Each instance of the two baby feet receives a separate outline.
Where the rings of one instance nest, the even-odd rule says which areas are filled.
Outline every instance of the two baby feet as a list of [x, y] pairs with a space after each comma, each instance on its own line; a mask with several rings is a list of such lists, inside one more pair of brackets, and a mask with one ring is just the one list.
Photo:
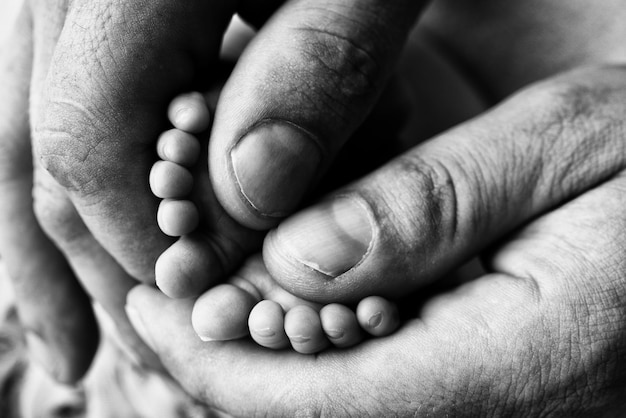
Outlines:
[[[212, 287], [204, 272], [196, 271], [189, 280], [194, 283], [205, 282], [208, 289], [195, 302], [191, 320], [194, 328], [202, 340], [211, 341], [232, 340], [250, 335], [259, 345], [274, 349], [290, 347], [301, 353], [316, 353], [330, 346], [343, 348], [358, 344], [365, 336], [385, 336], [395, 331], [400, 324], [396, 305], [381, 297], [373, 296], [362, 299], [354, 309], [344, 305], [333, 303], [324, 305], [299, 298], [280, 287], [267, 271], [259, 254], [250, 258], [239, 271], [224, 283]], [[162, 200], [157, 213], [158, 225], [165, 234], [180, 238], [203, 228], [212, 228], [201, 223], [204, 214], [191, 199], [192, 191], [213, 195], [212, 189], [208, 186], [208, 170], [195, 170], [203, 145], [197, 135], [207, 130], [210, 124], [210, 113], [204, 97], [199, 92], [178, 96], [170, 105], [168, 117], [174, 128], [163, 133], [157, 142], [157, 153], [160, 159], [152, 168], [150, 175], [150, 186], [154, 194]], [[181, 253], [191, 263], [202, 260], [205, 256], [199, 247], [186, 246], [179, 239], [168, 251], [172, 254]], [[170, 256], [160, 258], [157, 263], [163, 271], [168, 271], [168, 265], [182, 262]], [[182, 289], [178, 294], [189, 295], [194, 290]]]

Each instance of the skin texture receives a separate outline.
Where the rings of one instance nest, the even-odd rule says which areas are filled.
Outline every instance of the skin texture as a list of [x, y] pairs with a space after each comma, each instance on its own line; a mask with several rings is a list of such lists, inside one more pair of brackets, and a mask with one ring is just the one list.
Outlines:
[[[90, 311], [84, 291], [96, 298], [118, 323], [127, 340], [149, 362], [150, 355], [131, 328], [123, 310], [126, 292], [138, 281], [154, 283], [154, 261], [174, 241], [162, 233], [154, 220], [158, 202], [147, 186], [149, 170], [156, 157], [153, 146], [166, 125], [165, 110], [175, 95], [185, 91], [207, 89], [220, 73], [217, 58], [224, 30], [236, 10], [252, 23], [261, 25], [282, 2], [269, 0], [264, 2], [196, 1], [182, 5], [166, 1], [121, 2], [104, 0], [90, 4], [60, 0], [50, 2], [26, 0], [10, 51], [17, 56], [3, 55], [3, 95], [16, 99], [2, 104], [2, 117], [7, 125], [3, 142], [7, 183], [20, 181], [19, 197], [9, 199], [0, 247], [16, 285], [25, 289], [18, 301], [20, 313], [42, 341], [40, 358], [53, 357], [51, 372], [63, 380], [75, 380], [84, 372], [95, 347], [68, 351], [66, 346], [76, 346], [80, 335], [91, 335], [89, 341], [95, 341], [93, 320], [85, 312], [77, 325], [69, 325], [76, 312]], [[324, 75], [336, 85], [337, 75], [347, 70], [360, 75], [353, 89], [324, 89], [338, 94], [337, 102], [357, 103], [359, 111], [342, 116], [324, 105], [321, 119], [316, 116], [313, 125], [336, 127], [340, 135], [331, 140], [343, 143], [373, 105], [383, 87], [421, 3], [405, 0], [390, 9], [383, 0], [352, 1], [340, 4], [312, 4], [291, 0], [264, 28], [254, 55], [263, 57], [282, 47], [279, 39], [290, 39], [289, 54], [310, 61], [320, 49], [338, 44], [348, 62], [334, 60], [318, 62], [312, 76]], [[226, 214], [212, 192], [204, 197], [206, 206], [213, 209], [204, 230], [177, 245], [179, 265], [185, 267], [178, 254], [190, 251], [203, 254], [205, 263], [199, 266], [208, 279], [196, 291], [204, 290], [237, 268], [246, 255], [259, 248], [262, 234], [237, 223], [248, 216]], [[231, 143], [260, 120], [290, 117], [281, 114], [295, 107], [279, 99], [281, 86], [296, 91], [307, 85], [306, 78], [293, 85], [276, 84], [275, 107], [255, 88], [244, 116], [239, 108], [225, 109], [215, 120], [216, 135]], [[287, 80], [301, 69], [285, 67], [283, 59], [272, 71], [273, 62], [260, 60], [258, 67], [243, 64], [224, 91], [235, 93], [250, 69], [259, 74], [259, 86], [280, 69]], [[34, 252], [42, 267], [51, 258], [61, 265], [54, 270], [22, 271], [23, 256]], [[43, 284], [56, 287], [49, 307], [40, 308], [41, 300], [28, 290]], [[381, 34], [390, 20], [395, 28], [372, 41], [363, 27]], [[21, 247], [23, 223], [37, 235]], [[32, 216], [13, 223], [11, 213], [21, 213], [25, 206]], [[67, 295], [77, 304], [72, 310], [61, 295]], [[32, 168], [18, 162], [32, 159], [35, 163]], [[346, 13], [359, 12], [357, 21]], [[328, 103], [335, 98], [322, 94]], [[310, 104], [309, 97], [296, 96]]]
[[[580, 181], [597, 175], [601, 184], [526, 224], [484, 254], [490, 273], [458, 286], [413, 296], [414, 317], [389, 338], [368, 341], [352, 349], [325, 352], [311, 358], [261, 350], [246, 341], [200, 344], [187, 320], [191, 307], [190, 301], [172, 301], [150, 288], [141, 285], [130, 292], [127, 309], [133, 312], [135, 327], [160, 356], [165, 365], [190, 393], [207, 403], [236, 415], [309, 416], [352, 416], [396, 414], [400, 416], [508, 416], [618, 414], [622, 407], [622, 359], [624, 330], [621, 276], [623, 261], [618, 248], [622, 240], [624, 192], [623, 159], [614, 152], [622, 148], [621, 138], [626, 128], [621, 117], [626, 90], [624, 69], [616, 67], [570, 73], [532, 86], [485, 115], [439, 137], [438, 141], [455, 141], [463, 133], [496, 131], [499, 138], [513, 126], [516, 133], [537, 128], [539, 120], [528, 108], [536, 109], [539, 115], [559, 125], [558, 135], [536, 136], [536, 147], [543, 139], [576, 150], [585, 145], [585, 157], [593, 154], [592, 164], [550, 166], [550, 159], [532, 169], [558, 176], [559, 181], [540, 182], [553, 193], [531, 196], [536, 203], [570, 188], [564, 187], [570, 174]], [[421, 270], [426, 276], [451, 263], [443, 257], [431, 264], [433, 271]], [[484, 176], [468, 180], [476, 190], [484, 186]], [[568, 130], [571, 123], [580, 128], [574, 145]], [[477, 209], [484, 203], [475, 192], [470, 203]], [[395, 162], [373, 175], [384, 176]], [[513, 125], [514, 115], [526, 115]], [[420, 152], [433, 145], [429, 143], [417, 148]], [[460, 201], [462, 194], [445, 196]], [[477, 236], [486, 236], [485, 231], [478, 231]]]
[[[407, 281], [394, 288], [401, 289], [412, 281], [433, 280], [471, 254], [482, 255], [491, 272], [459, 287], [415, 300], [415, 318], [390, 338], [370, 342], [349, 351], [323, 353], [313, 359], [261, 351], [244, 342], [197, 344], [185, 319], [190, 308], [187, 302], [172, 302], [147, 287], [135, 288], [129, 296], [129, 306], [148, 319], [136, 324], [170, 370], [196, 397], [237, 415], [316, 416], [320, 415], [499, 416], [559, 415], [570, 416], [590, 414], [618, 416], [621, 409], [623, 338], [622, 238], [624, 193], [622, 149], [624, 84], [623, 67], [584, 70], [549, 79], [520, 92], [498, 108], [435, 139], [348, 189], [376, 205], [391, 207], [391, 215], [428, 228], [421, 257], [431, 261], [419, 269], [419, 275], [398, 276]], [[585, 63], [620, 62], [619, 25], [611, 35], [603, 36], [601, 46], [585, 45], [585, 50], [612, 51], [601, 59], [579, 57], [579, 45], [567, 47], [566, 39], [581, 39], [566, 32], [556, 37], [562, 48], [550, 59], [522, 48], [509, 48], [504, 64], [529, 59], [534, 72], [516, 71], [517, 80], [498, 76], [497, 59], [487, 47], [475, 47], [486, 59], [480, 79], [493, 80], [483, 96], [495, 100], [535, 79]], [[467, 34], [475, 27], [487, 28], [509, 14], [534, 26], [536, 37], [555, 42], [554, 38], [541, 35], [541, 14], [555, 11], [532, 6], [523, 14], [506, 10], [483, 21], [463, 13], [433, 34], [435, 23], [441, 24], [443, 9], [433, 8], [426, 19], [429, 37], [446, 36], [460, 21]], [[408, 191], [424, 193], [422, 213], [442, 213], [443, 221], [435, 222], [402, 210], [417, 207], [385, 199], [391, 190], [394, 196], [404, 197]], [[484, 34], [454, 38], [458, 44], [494, 40]], [[448, 177], [432, 177], [433, 161], [448, 169]], [[445, 192], [433, 196], [425, 186], [434, 182]], [[305, 283], [289, 289], [304, 292], [319, 287]], [[417, 182], [399, 183], [395, 180], [403, 174]], [[463, 207], [456, 212], [442, 210], [454, 203]], [[174, 333], [182, 338], [174, 346], [167, 337]], [[380, 229], [389, 234], [396, 232], [381, 222]], [[307, 227], [293, 219], [294, 229]], [[418, 154], [420, 165], [408, 164]], [[227, 378], [220, 365], [229, 365]], [[549, 51], [553, 45], [538, 47]]]
[[[348, 352], [333, 352], [316, 357], [273, 354], [244, 342], [201, 344], [189, 326], [189, 301], [171, 301], [146, 286], [131, 291], [128, 302], [136, 318], [134, 325], [168, 368], [194, 396], [238, 415], [397, 415], [562, 414], [605, 412], [620, 407], [623, 379], [623, 240], [622, 121], [624, 97], [623, 69], [615, 68], [589, 70], [550, 79], [515, 96], [499, 108], [428, 143], [420, 150], [450, 172], [446, 182], [410, 159], [418, 152], [410, 153], [354, 186], [355, 194], [367, 189], [370, 204], [387, 203], [391, 216], [406, 223], [412, 233], [423, 220], [431, 245], [425, 245], [421, 258], [434, 260], [418, 271], [430, 282], [454, 265], [488, 247], [491, 252], [482, 254], [493, 272], [454, 290], [424, 300], [414, 319], [391, 338], [372, 342]], [[489, 101], [496, 102], [525, 84], [577, 66], [621, 62], [624, 57], [620, 2], [609, 2], [600, 9], [580, 0], [564, 6], [529, 3], [503, 6], [486, 0], [477, 9], [463, 10], [445, 2], [436, 3], [422, 22], [428, 35], [477, 86]], [[70, 192], [83, 218], [93, 215], [91, 228], [112, 254], [124, 262], [115, 229], [98, 232], [97, 215], [105, 216], [107, 205], [86, 206], [91, 189], [66, 177], [81, 176], [81, 171], [51, 164], [53, 157], [45, 161]], [[78, 254], [66, 242], [86, 235], [76, 224], [59, 188], [38, 195], [53, 212], [39, 217], [51, 232], [55, 216], [64, 215], [52, 234], [73, 265], [80, 266]], [[413, 207], [398, 203], [417, 192], [426, 208], [445, 209], [457, 201], [465, 204], [458, 220], [454, 210], [441, 210], [442, 219], [414, 218]], [[108, 288], [123, 288], [109, 285], [115, 264], [100, 251], [106, 267]], [[297, 286], [302, 293], [318, 287], [315, 274], [310, 283]], [[413, 269], [399, 278], [401, 287], [414, 280]], [[47, 156], [67, 150], [59, 142], [47, 149]], [[383, 233], [393, 234], [387, 222], [379, 224]], [[61, 65], [64, 55], [57, 48], [55, 65]], [[381, 258], [378, 271], [383, 271], [390, 259]], [[455, 157], [455, 146], [462, 146], [463, 159]], [[388, 241], [402, 251], [404, 240]], [[403, 173], [408, 181], [388, 183]], [[229, 169], [218, 161], [210, 170]], [[228, 187], [235, 184], [212, 173]], [[57, 39], [44, 33], [38, 41]], [[68, 46], [72, 40], [69, 34], [60, 45]], [[30, 88], [37, 93], [42, 86], [33, 83]], [[248, 216], [231, 210], [238, 219]], [[451, 189], [456, 180], [464, 187]], [[433, 189], [448, 193], [433, 196]], [[84, 25], [67, 25], [76, 31]], [[483, 137], [491, 147], [480, 146]], [[145, 246], [159, 246], [149, 239]], [[53, 78], [67, 73], [59, 70]]]

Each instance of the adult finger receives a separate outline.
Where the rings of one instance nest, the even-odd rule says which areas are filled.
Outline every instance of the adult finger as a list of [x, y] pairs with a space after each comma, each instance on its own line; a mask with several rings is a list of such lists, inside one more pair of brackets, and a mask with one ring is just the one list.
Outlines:
[[488, 113], [415, 148], [371, 175], [330, 196], [327, 200], [288, 219], [266, 237], [263, 255], [269, 271], [286, 290], [310, 300], [335, 301], [358, 300], [373, 293], [395, 298], [430, 282], [529, 220], [576, 196], [621, 171], [625, 166], [623, 135], [626, 129], [623, 118], [626, 89], [624, 68], [614, 67], [570, 73], [535, 85], [519, 93]]
[[157, 137], [167, 127], [166, 108], [174, 96], [188, 90], [202, 88], [214, 75], [222, 34], [233, 14], [235, 5], [227, 1], [197, 1], [181, 3], [162, 0], [156, 1], [126, 2], [104, 0], [90, 3], [72, 2], [68, 3], [66, 20], [56, 46], [45, 86], [42, 118], [34, 124], [36, 142], [42, 162], [59, 183], [67, 190], [80, 215], [95, 236], [132, 276], [148, 281], [154, 280], [154, 261], [172, 241], [159, 231], [155, 218], [158, 203], [147, 186], [149, 169], [156, 159], [154, 150]]
[[33, 59], [33, 23], [29, 8], [24, 6], [9, 38], [4, 41], [0, 51], [0, 89], [3, 99], [0, 112], [0, 193], [3, 197], [3, 203], [0, 207], [0, 252], [6, 265], [15, 290], [17, 307], [21, 321], [26, 331], [26, 337], [31, 356], [59, 381], [72, 382], [82, 377], [88, 368], [97, 346], [98, 330], [88, 298], [80, 286], [64, 257], [42, 230], [33, 212], [33, 172], [29, 122], [29, 89]]
[[242, 224], [255, 229], [267, 229], [293, 210], [319, 179], [343, 144], [365, 118], [381, 92], [407, 36], [424, 2], [404, 0], [391, 4], [382, 0], [316, 1], [291, 0], [285, 3], [263, 27], [246, 50], [224, 88], [214, 121], [210, 142], [209, 167], [218, 198], [229, 214]]
[[[127, 352], [143, 363], [158, 367], [159, 363], [152, 353], [138, 337], [130, 325], [123, 308], [127, 292], [137, 282], [103, 248], [86, 227], [64, 189], [41, 165], [41, 147], [34, 147], [32, 158], [35, 166], [28, 166], [34, 178], [34, 187], [31, 193], [34, 198], [33, 206], [39, 223], [61, 252], [60, 258], [65, 259], [77, 277], [84, 290], [101, 306], [105, 309], [114, 321]], [[66, 16], [66, 8], [49, 6], [45, 8], [37, 8], [33, 10], [34, 18], [37, 23], [37, 29], [34, 34], [34, 54], [35, 64], [30, 84], [31, 88], [29, 115], [33, 126], [41, 126], [46, 115], [46, 100], [42, 93], [45, 88], [51, 62]], [[67, 295], [60, 294], [49, 299], [49, 303], [67, 306], [66, 299]], [[79, 304], [73, 314], [79, 316], [83, 315]], [[71, 356], [66, 356], [65, 361], [71, 365], [74, 360]]]
[[626, 243], [622, 233], [626, 218], [623, 213], [625, 180], [623, 174], [530, 224], [495, 252], [492, 265], [495, 272], [415, 304], [416, 316], [391, 337], [369, 341], [349, 350], [322, 353], [315, 357], [265, 351], [246, 342], [199, 343], [188, 324], [189, 302], [170, 301], [148, 287], [135, 288], [128, 296], [138, 329], [160, 355], [167, 367], [195, 397], [237, 415], [310, 416], [419, 416], [423, 415], [478, 416], [524, 416], [608, 413], [622, 406], [624, 370], [619, 365], [624, 354], [623, 253]]
[[[35, 213], [43, 228], [61, 251], [60, 259], [66, 259], [86, 293], [104, 309], [113, 321], [121, 347], [136, 363], [160, 369], [160, 363], [153, 353], [136, 334], [125, 313], [124, 308], [127, 293], [137, 282], [99, 244], [84, 224], [64, 191], [49, 174], [38, 165], [35, 169], [35, 188], [33, 192]], [[69, 295], [59, 294], [50, 299], [49, 303], [66, 306]], [[73, 313], [74, 316], [82, 316], [81, 306], [77, 305]], [[67, 355], [65, 361], [71, 364], [75, 360]]]

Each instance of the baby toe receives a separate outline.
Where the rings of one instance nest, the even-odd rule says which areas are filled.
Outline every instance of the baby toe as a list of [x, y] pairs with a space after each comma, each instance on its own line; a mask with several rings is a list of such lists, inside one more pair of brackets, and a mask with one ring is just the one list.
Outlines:
[[388, 335], [396, 330], [399, 325], [399, 315], [397, 307], [395, 304], [384, 298], [376, 296], [371, 296], [361, 300], [358, 305], [356, 313], [358, 322], [365, 331], [374, 336], [379, 337]]
[[309, 306], [305, 305], [300, 305], [289, 310], [285, 316], [285, 323], [284, 328], [294, 350], [303, 354], [310, 354], [318, 352], [324, 349], [330, 344], [326, 338], [323, 330], [318, 312]]
[[160, 204], [157, 213], [157, 222], [162, 232], [170, 236], [180, 236], [188, 234], [194, 230], [199, 225], [199, 216], [197, 208], [191, 201], [185, 200], [175, 200], [165, 199]]
[[343, 348], [351, 346], [356, 344], [362, 340], [362, 333], [354, 311], [343, 305], [337, 304], [329, 304], [322, 308], [319, 315], [324, 332], [331, 343], [337, 347]]
[[177, 164], [167, 161], [158, 161], [153, 166], [150, 173], [149, 181], [151, 189], [154, 195], [160, 198], [181, 198], [190, 194], [193, 187], [193, 178], [191, 173], [185, 168]]
[[208, 129], [210, 122], [210, 115], [208, 107], [201, 93], [195, 92], [191, 93], [183, 94], [175, 98], [170, 104], [168, 111], [168, 117], [170, 121], [176, 128], [192, 133], [198, 133]]
[[179, 164], [186, 167], [192, 167], [197, 161], [201, 151], [200, 141], [193, 135], [179, 129], [171, 129], [161, 134], [157, 143], [157, 153], [160, 158], [164, 160]]
[[208, 290], [195, 302], [192, 314], [192, 326], [200, 338], [205, 341], [222, 341], [240, 338], [248, 335], [248, 318], [257, 300], [249, 293], [235, 286], [228, 284], [221, 284]]
[[250, 333], [255, 342], [264, 347], [274, 349], [281, 349], [289, 346], [289, 340], [284, 330], [284, 312], [282, 308], [278, 303], [268, 300], [262, 300], [253, 308], [248, 320], [248, 324]]

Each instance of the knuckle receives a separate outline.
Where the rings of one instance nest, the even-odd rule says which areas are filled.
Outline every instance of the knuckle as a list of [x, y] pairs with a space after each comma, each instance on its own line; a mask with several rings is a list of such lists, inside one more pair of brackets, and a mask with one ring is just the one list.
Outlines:
[[294, 36], [299, 64], [295, 74], [296, 84], [303, 86], [295, 91], [313, 105], [324, 106], [326, 112], [330, 112], [343, 124], [347, 124], [362, 114], [365, 106], [369, 104], [382, 88], [382, 83], [384, 76], [382, 65], [384, 59], [374, 46], [377, 40], [371, 41], [359, 40], [357, 36], [332, 29], [338, 24], [328, 25], [329, 28], [321, 28], [304, 24], [295, 31]]
[[35, 153], [44, 169], [62, 186], [70, 191], [79, 191], [83, 193], [88, 193], [96, 183], [99, 171], [97, 165], [103, 162], [96, 156], [104, 133], [98, 134], [98, 117], [85, 106], [78, 101], [58, 98], [47, 102], [45, 109], [44, 123], [35, 125], [34, 134], [34, 143]]
[[[405, 236], [409, 241], [404, 243], [409, 247], [433, 245], [443, 240], [448, 242], [453, 239], [457, 232], [458, 221], [456, 185], [451, 174], [445, 165], [430, 161], [426, 161], [414, 155], [410, 156], [406, 155], [398, 158], [390, 177], [394, 179], [395, 186], [383, 188], [386, 184], [381, 184], [381, 192], [388, 197], [384, 200], [398, 209], [387, 208], [394, 218], [389, 220], [390, 225], [394, 225], [399, 236]], [[409, 236], [401, 231], [410, 231]]]
[[339, 33], [312, 27], [304, 27], [299, 30], [306, 35], [306, 39], [302, 42], [303, 47], [302, 52], [306, 66], [314, 68], [329, 80], [329, 88], [336, 89], [337, 93], [347, 97], [363, 98], [371, 93], [372, 89], [378, 86], [381, 71], [379, 60], [371, 49], [346, 36]]

